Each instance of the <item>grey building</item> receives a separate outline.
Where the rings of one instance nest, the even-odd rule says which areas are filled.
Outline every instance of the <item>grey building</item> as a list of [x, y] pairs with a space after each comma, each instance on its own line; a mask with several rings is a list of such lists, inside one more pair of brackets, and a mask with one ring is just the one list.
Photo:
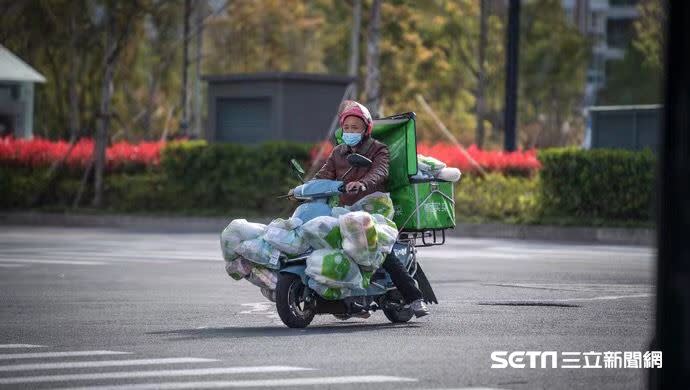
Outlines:
[[324, 139], [348, 85], [356, 79], [350, 77], [319, 74], [283, 73], [258, 73], [212, 76], [205, 76], [204, 80], [208, 82], [208, 116], [204, 138], [212, 142], [230, 142], [248, 144], [254, 144], [272, 140], [286, 140], [302, 142], [312, 142]]
[[34, 83], [44, 83], [47, 79], [8, 50], [0, 44], [0, 136], [13, 135], [17, 138], [33, 138]]
[[662, 110], [662, 105], [637, 105], [635, 106], [597, 106], [588, 108], [588, 124], [583, 147], [588, 148], [621, 148], [633, 150], [640, 150], [648, 148], [656, 152], [658, 148]]

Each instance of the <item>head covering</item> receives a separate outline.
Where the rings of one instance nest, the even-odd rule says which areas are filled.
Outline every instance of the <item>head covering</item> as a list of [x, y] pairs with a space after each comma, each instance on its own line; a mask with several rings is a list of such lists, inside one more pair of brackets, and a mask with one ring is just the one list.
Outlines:
[[364, 121], [366, 128], [364, 132], [364, 136], [370, 136], [373, 126], [373, 120], [371, 115], [368, 109], [363, 105], [355, 101], [350, 100], [346, 100], [341, 104], [341, 108], [339, 116], [339, 123], [341, 127], [348, 116], [354, 116], [359, 118]]

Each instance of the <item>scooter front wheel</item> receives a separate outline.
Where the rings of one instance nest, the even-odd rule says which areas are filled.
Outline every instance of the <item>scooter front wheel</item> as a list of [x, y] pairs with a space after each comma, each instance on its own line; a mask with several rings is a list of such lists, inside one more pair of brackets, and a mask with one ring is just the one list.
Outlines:
[[306, 287], [299, 276], [289, 273], [283, 273], [279, 275], [276, 291], [276, 306], [279, 316], [285, 325], [291, 328], [304, 328], [310, 324], [316, 313], [312, 305], [304, 300], [304, 291]]

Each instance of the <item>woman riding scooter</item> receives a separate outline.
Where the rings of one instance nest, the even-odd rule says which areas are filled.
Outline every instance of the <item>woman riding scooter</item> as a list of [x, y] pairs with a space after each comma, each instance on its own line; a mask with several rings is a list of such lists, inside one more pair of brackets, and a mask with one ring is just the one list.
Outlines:
[[[337, 145], [333, 150], [325, 163], [314, 177], [319, 179], [342, 180], [346, 182], [345, 192], [340, 198], [340, 204], [345, 205], [352, 205], [367, 194], [380, 191], [385, 192], [389, 169], [389, 152], [386, 145], [373, 139], [371, 133], [373, 126], [373, 119], [368, 109], [356, 101], [345, 101], [341, 106], [339, 116], [339, 123], [343, 131], [342, 136], [343, 144]], [[390, 276], [393, 282], [417, 318], [429, 314], [429, 310], [424, 302], [422, 293], [416, 285], [414, 280], [402, 264], [389, 254], [382, 265]], [[358, 153], [370, 159], [373, 163], [368, 167], [360, 167], [352, 168], [346, 157], [353, 153]]]

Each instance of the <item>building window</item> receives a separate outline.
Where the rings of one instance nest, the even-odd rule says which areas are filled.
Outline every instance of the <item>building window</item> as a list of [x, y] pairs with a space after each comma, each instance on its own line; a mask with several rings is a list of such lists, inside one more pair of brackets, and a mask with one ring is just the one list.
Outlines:
[[607, 45], [612, 48], [625, 49], [631, 40], [633, 35], [633, 31], [632, 20], [628, 19], [609, 19], [607, 22]]

